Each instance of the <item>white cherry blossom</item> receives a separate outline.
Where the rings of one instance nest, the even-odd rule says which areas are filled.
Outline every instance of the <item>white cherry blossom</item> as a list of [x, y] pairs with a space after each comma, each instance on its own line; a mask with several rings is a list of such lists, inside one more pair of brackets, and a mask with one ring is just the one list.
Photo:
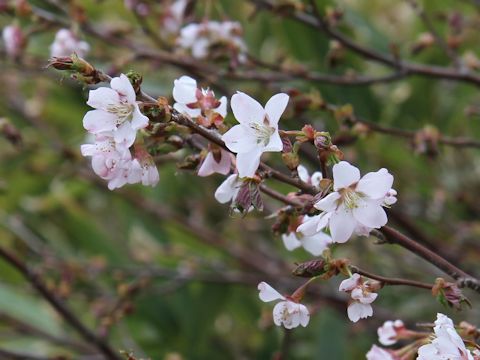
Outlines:
[[445, 314], [438, 313], [434, 328], [435, 338], [429, 343], [419, 348], [417, 360], [474, 360], [472, 353], [467, 349], [462, 339], [457, 332], [451, 319], [444, 315]]
[[54, 41], [50, 47], [50, 53], [52, 57], [62, 57], [69, 56], [75, 53], [80, 57], [84, 57], [88, 52], [90, 48], [89, 44], [87, 42], [79, 40], [77, 36], [70, 30], [66, 29], [61, 29], [56, 33]]
[[267, 103], [264, 108], [254, 99], [242, 92], [238, 92], [231, 98], [231, 105], [233, 113], [239, 124], [234, 126], [226, 133], [221, 137], [225, 144], [231, 151], [237, 153], [237, 168], [240, 177], [253, 177], [259, 165], [261, 155], [265, 152], [277, 152], [283, 150], [283, 145], [278, 130], [278, 122], [288, 103], [289, 97], [287, 94], [281, 93], [274, 95]]
[[[331, 237], [327, 234], [323, 232], [319, 232], [312, 236], [306, 236], [301, 233], [297, 232], [290, 232], [286, 234], [282, 234], [282, 240], [286, 249], [292, 251], [300, 247], [302, 247], [307, 251], [313, 255], [317, 256], [321, 255], [328, 246], [332, 242]], [[308, 221], [309, 217], [305, 216], [302, 221]]]
[[364, 283], [360, 275], [355, 272], [350, 278], [343, 280], [339, 287], [339, 291], [347, 292], [351, 295], [351, 300], [347, 309], [347, 313], [349, 318], [352, 322], [356, 322], [361, 319], [369, 317], [373, 315], [373, 310], [371, 303], [377, 298], [378, 294], [370, 290], [367, 283]]
[[206, 156], [201, 165], [198, 171], [198, 175], [203, 177], [208, 176], [214, 173], [217, 173], [225, 175], [229, 173], [231, 169], [232, 155], [228, 152], [222, 149], [219, 149], [218, 152], [209, 151]]
[[380, 343], [385, 346], [389, 346], [395, 344], [397, 341], [397, 335], [399, 331], [404, 329], [404, 323], [400, 320], [392, 321], [390, 320], [385, 322], [382, 326], [378, 328], [377, 332], [379, 339]]
[[369, 352], [366, 355], [366, 359], [369, 360], [395, 360], [395, 358], [386, 350], [382, 348], [375, 345], [373, 345]]
[[140, 112], [133, 87], [127, 77], [123, 73], [119, 77], [113, 78], [110, 83], [111, 88], [103, 87], [90, 91], [87, 104], [95, 109], [90, 111], [85, 114], [83, 121], [84, 128], [92, 134], [100, 134], [106, 132], [112, 132], [115, 142], [129, 148], [135, 140], [137, 130], [148, 126], [148, 118]]
[[303, 305], [293, 301], [283, 296], [268, 284], [264, 282], [258, 283], [259, 297], [263, 302], [269, 302], [277, 300], [282, 300], [276, 304], [273, 310], [273, 320], [276, 326], [283, 326], [287, 329], [291, 329], [300, 326], [306, 327], [309, 324], [310, 316], [308, 309]]
[[174, 81], [173, 95], [174, 101], [175, 99], [174, 107], [178, 112], [186, 114], [193, 118], [202, 117], [200, 124], [208, 126], [217, 122], [223, 121], [227, 114], [227, 98], [224, 96], [217, 100], [213, 91], [206, 89], [198, 89], [196, 80], [188, 76], [183, 76]]
[[316, 203], [314, 207], [323, 212], [319, 215], [313, 217], [310, 224], [306, 224], [299, 230], [309, 235], [328, 227], [334, 242], [344, 243], [355, 233], [362, 235], [368, 234], [374, 228], [380, 228], [387, 223], [387, 216], [383, 208], [396, 202], [396, 191], [392, 189], [393, 177], [384, 167], [376, 172], [369, 172], [360, 179], [360, 171], [346, 161], [342, 161], [333, 166], [333, 177], [334, 191]]

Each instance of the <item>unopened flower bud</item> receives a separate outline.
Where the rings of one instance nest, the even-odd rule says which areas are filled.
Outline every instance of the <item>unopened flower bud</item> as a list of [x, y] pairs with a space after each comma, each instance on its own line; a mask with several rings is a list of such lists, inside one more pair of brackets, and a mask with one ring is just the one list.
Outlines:
[[296, 276], [309, 278], [324, 274], [325, 272], [325, 267], [326, 263], [324, 258], [309, 261], [299, 264], [291, 273]]

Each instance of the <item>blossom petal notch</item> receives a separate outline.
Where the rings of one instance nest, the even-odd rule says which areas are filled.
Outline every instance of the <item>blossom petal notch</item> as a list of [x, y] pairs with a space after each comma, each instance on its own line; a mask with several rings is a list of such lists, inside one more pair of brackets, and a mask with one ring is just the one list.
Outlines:
[[287, 297], [283, 296], [266, 282], [262, 282], [258, 284], [259, 296], [260, 300], [267, 302], [278, 300], [283, 300], [276, 304], [273, 310], [273, 320], [276, 326], [283, 326], [287, 329], [291, 329], [300, 326], [306, 327], [309, 324], [310, 316], [308, 309], [302, 304], [298, 303]]
[[233, 152], [237, 153], [237, 169], [240, 177], [253, 177], [260, 163], [261, 155], [265, 152], [278, 152], [282, 150], [283, 146], [278, 130], [278, 121], [285, 110], [289, 100], [289, 95], [282, 93], [274, 95], [267, 103], [264, 109], [255, 99], [242, 92], [238, 92], [231, 98], [231, 105], [233, 113], [239, 124], [234, 126], [221, 137], [227, 147]]

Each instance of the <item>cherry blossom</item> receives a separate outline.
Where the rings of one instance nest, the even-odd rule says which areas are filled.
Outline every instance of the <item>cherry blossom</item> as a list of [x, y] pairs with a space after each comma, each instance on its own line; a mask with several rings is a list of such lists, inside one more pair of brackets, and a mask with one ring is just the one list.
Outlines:
[[339, 287], [339, 291], [350, 293], [351, 299], [347, 311], [348, 317], [352, 322], [356, 322], [360, 319], [369, 317], [373, 315], [373, 310], [371, 303], [379, 296], [369, 288], [369, 284], [363, 282], [363, 280], [359, 274], [355, 273], [349, 279], [343, 280]]
[[283, 326], [287, 329], [291, 329], [300, 326], [306, 327], [309, 324], [310, 316], [308, 309], [303, 305], [283, 296], [268, 284], [264, 282], [258, 283], [259, 297], [263, 302], [269, 302], [277, 300], [283, 300], [276, 304], [273, 310], [273, 320], [276, 326]]
[[219, 148], [215, 149], [211, 149], [207, 154], [200, 167], [198, 171], [198, 175], [203, 177], [208, 176], [214, 173], [217, 173], [225, 175], [229, 173], [231, 169], [232, 155], [228, 152], [222, 149]]
[[320, 187], [320, 183], [323, 178], [322, 173], [320, 172], [315, 172], [310, 176], [308, 171], [303, 165], [299, 165], [297, 168], [297, 172], [299, 177], [302, 181], [311, 185], [317, 188], [318, 190]]
[[15, 25], [9, 25], [4, 28], [2, 32], [3, 42], [4, 40], [5, 48], [6, 52], [9, 56], [14, 58], [20, 55], [25, 45], [26, 40], [22, 30], [19, 26], [14, 24]]
[[444, 315], [445, 314], [438, 313], [434, 328], [435, 338], [429, 343], [419, 348], [417, 360], [474, 360], [472, 353], [467, 349], [462, 339], [457, 332], [451, 319]]
[[218, 187], [215, 193], [215, 198], [218, 202], [223, 204], [236, 199], [236, 195], [237, 196], [241, 186], [242, 186], [242, 181], [239, 179], [238, 174], [232, 174]]
[[379, 339], [379, 341], [382, 345], [387, 346], [393, 345], [397, 342], [397, 338], [398, 332], [405, 329], [404, 323], [400, 319], [395, 321], [386, 321], [382, 326], [378, 328], [377, 332]]
[[147, 126], [149, 121], [147, 117], [140, 112], [134, 89], [129, 80], [123, 73], [118, 77], [113, 78], [110, 83], [111, 88], [103, 87], [90, 91], [87, 104], [95, 109], [86, 113], [83, 120], [84, 128], [92, 134], [100, 134], [106, 132], [112, 132], [115, 142], [128, 148], [132, 145], [136, 137], [136, 131]]
[[276, 94], [269, 100], [264, 108], [254, 99], [242, 92], [238, 92], [231, 98], [231, 105], [235, 118], [240, 122], [223, 135], [222, 139], [227, 147], [233, 152], [237, 153], [237, 168], [240, 177], [253, 177], [259, 165], [261, 155], [265, 152], [277, 152], [283, 150], [283, 145], [278, 130], [278, 122], [288, 103], [289, 96], [283, 93]]
[[366, 355], [366, 359], [369, 360], [394, 360], [397, 359], [393, 357], [390, 352], [382, 348], [375, 345], [373, 345], [369, 352]]
[[238, 22], [224, 21], [225, 22], [211, 21], [207, 22], [190, 24], [181, 29], [179, 38], [177, 40], [177, 44], [182, 48], [191, 52], [192, 56], [198, 59], [204, 59], [212, 55], [213, 50], [223, 52], [234, 53], [236, 60], [243, 63], [246, 59], [246, 46], [241, 36], [242, 32], [242, 27]]
[[392, 189], [393, 177], [384, 167], [376, 172], [369, 172], [360, 179], [360, 171], [346, 161], [342, 161], [333, 166], [333, 175], [334, 191], [316, 203], [315, 208], [324, 212], [311, 219], [312, 224], [305, 224], [300, 230], [308, 235], [328, 227], [334, 242], [344, 243], [355, 233], [361, 235], [366, 235], [374, 228], [379, 228], [385, 225], [388, 219], [383, 207], [388, 206], [396, 202], [396, 191]]
[[162, 32], [165, 32], [169, 34], [173, 34], [177, 33], [180, 29], [182, 25], [185, 11], [187, 4], [187, 0], [177, 0], [168, 6], [166, 10], [161, 19], [162, 28]]
[[[330, 236], [323, 232], [319, 232], [312, 236], [306, 236], [301, 233], [293, 231], [286, 234], [282, 234], [282, 240], [286, 249], [290, 251], [302, 247], [307, 251], [313, 255], [316, 256], [320, 256], [332, 241]], [[305, 216], [302, 221], [308, 221], [309, 217]]]
[[227, 113], [227, 100], [225, 96], [221, 97], [218, 101], [215, 97], [214, 92], [208, 89], [201, 89], [197, 88], [197, 83], [195, 79], [187, 76], [182, 76], [182, 77], [174, 81], [173, 95], [175, 102], [174, 107], [178, 112], [186, 114], [193, 118], [198, 118], [198, 122], [202, 125], [208, 127], [221, 124]]
[[80, 57], [84, 57], [88, 52], [90, 48], [89, 44], [87, 42], [79, 40], [75, 34], [71, 31], [67, 29], [61, 29], [56, 33], [54, 41], [50, 47], [50, 51], [51, 57], [62, 57], [69, 56], [75, 53]]

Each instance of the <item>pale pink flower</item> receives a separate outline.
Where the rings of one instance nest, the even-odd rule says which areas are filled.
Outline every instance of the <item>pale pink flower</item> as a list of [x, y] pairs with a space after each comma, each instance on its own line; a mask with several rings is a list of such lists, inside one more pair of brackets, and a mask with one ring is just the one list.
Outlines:
[[214, 173], [217, 173], [225, 175], [229, 173], [231, 169], [232, 155], [228, 152], [220, 148], [218, 152], [219, 159], [216, 158], [215, 154], [211, 151], [208, 152], [198, 171], [198, 175], [203, 177], [208, 176]]
[[334, 191], [316, 203], [314, 207], [324, 212], [311, 219], [312, 224], [304, 224], [307, 229], [305, 233], [311, 235], [311, 231], [320, 231], [328, 226], [334, 242], [344, 243], [349, 240], [353, 233], [366, 234], [372, 229], [384, 226], [388, 220], [383, 207], [392, 204], [396, 201], [396, 191], [392, 189], [393, 177], [386, 169], [381, 169], [376, 172], [369, 172], [360, 179], [360, 171], [355, 167], [344, 161], [333, 166]]
[[444, 315], [439, 313], [435, 322], [434, 332], [435, 338], [429, 343], [419, 348], [417, 360], [474, 360], [472, 353], [467, 349], [462, 339], [457, 332], [451, 319]]
[[14, 58], [20, 55], [25, 45], [25, 37], [21, 28], [17, 25], [7, 25], [3, 30], [2, 35], [5, 47], [6, 52], [9, 56]]
[[293, 301], [283, 296], [274, 289], [268, 284], [264, 282], [258, 283], [259, 297], [263, 302], [269, 302], [277, 300], [283, 300], [276, 304], [273, 310], [273, 320], [276, 326], [283, 326], [287, 329], [291, 329], [300, 326], [306, 327], [309, 324], [310, 316], [308, 309], [303, 305]]
[[118, 77], [113, 78], [110, 83], [111, 88], [103, 87], [90, 91], [87, 104], [95, 109], [86, 113], [83, 120], [84, 128], [92, 134], [101, 134], [107, 132], [112, 132], [115, 142], [129, 148], [135, 140], [137, 130], [148, 126], [149, 119], [140, 112], [133, 87], [127, 77], [123, 73]]
[[[306, 236], [299, 232], [290, 232], [286, 234], [282, 234], [282, 240], [286, 249], [292, 251], [297, 248], [302, 247], [307, 251], [313, 255], [317, 256], [321, 255], [328, 246], [332, 242], [331, 237], [327, 234], [323, 232], [319, 232], [312, 236]], [[305, 216], [302, 221], [308, 221], [309, 216]]]
[[288, 103], [289, 96], [283, 93], [274, 95], [267, 103], [264, 109], [256, 100], [241, 92], [237, 92], [231, 99], [231, 105], [235, 118], [240, 122], [223, 135], [222, 139], [227, 147], [233, 152], [237, 153], [237, 168], [240, 177], [253, 177], [259, 165], [261, 155], [265, 152], [280, 152], [283, 148], [283, 144], [278, 131], [278, 122]]
[[85, 57], [88, 52], [90, 48], [89, 44], [87, 42], [79, 40], [77, 36], [70, 30], [66, 29], [61, 29], [56, 33], [54, 41], [50, 47], [50, 51], [51, 57], [64, 57], [69, 56], [75, 53], [80, 57]]
[[397, 342], [397, 338], [398, 332], [405, 329], [404, 323], [400, 320], [394, 321], [386, 321], [382, 326], [378, 328], [377, 332], [379, 339], [379, 341], [382, 345], [387, 346], [393, 345]]
[[391, 353], [384, 349], [375, 345], [373, 345], [369, 352], [366, 355], [366, 359], [369, 360], [395, 360], [395, 359], [391, 354]]
[[187, 76], [182, 76], [182, 77], [174, 81], [173, 95], [174, 101], [175, 99], [174, 107], [178, 112], [186, 114], [193, 118], [201, 117], [202, 118], [200, 123], [208, 127], [212, 124], [217, 124], [223, 121], [227, 114], [227, 98], [224, 96], [217, 100], [213, 91], [206, 89], [198, 89], [196, 80]]
[[356, 322], [360, 319], [369, 317], [373, 315], [373, 310], [371, 303], [376, 299], [378, 295], [369, 289], [368, 284], [364, 283], [360, 275], [355, 273], [349, 279], [343, 280], [339, 287], [339, 291], [350, 293], [351, 299], [347, 311], [348, 317], [352, 322]]

